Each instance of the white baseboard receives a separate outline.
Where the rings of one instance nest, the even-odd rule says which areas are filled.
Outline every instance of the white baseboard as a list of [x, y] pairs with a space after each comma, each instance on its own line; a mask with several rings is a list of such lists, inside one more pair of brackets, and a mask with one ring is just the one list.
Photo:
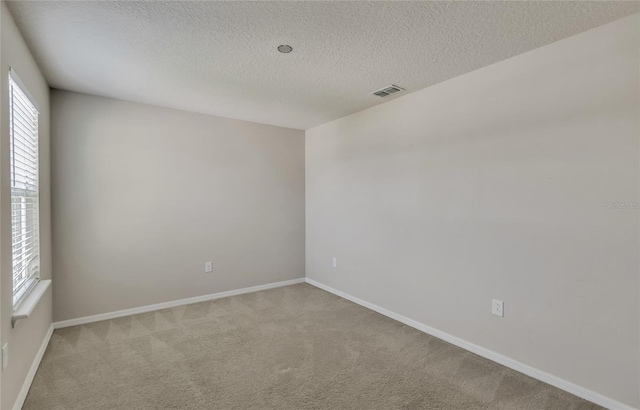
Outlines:
[[371, 303], [325, 285], [307, 277], [305, 282], [374, 311], [409, 326], [471, 352], [546, 383], [604, 407], [613, 410], [636, 410], [632, 407], [619, 402], [613, 399], [540, 370], [480, 346], [444, 332]]
[[136, 314], [159, 310], [179, 306], [212, 300], [275, 288], [306, 282], [304, 277], [296, 279], [272, 283], [234, 290], [177, 300], [139, 307], [95, 315], [60, 321], [52, 323], [55, 329], [79, 325], [106, 320]]
[[20, 410], [22, 407], [26, 398], [34, 378], [39, 366], [50, 340], [54, 330], [53, 323], [49, 328], [36, 355], [28, 372], [21, 388], [19, 392], [16, 400], [12, 408], [15, 410]]

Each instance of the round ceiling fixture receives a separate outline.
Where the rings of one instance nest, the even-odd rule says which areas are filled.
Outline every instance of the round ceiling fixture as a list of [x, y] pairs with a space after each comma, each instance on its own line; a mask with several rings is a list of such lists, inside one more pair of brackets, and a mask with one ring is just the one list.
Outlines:
[[277, 47], [277, 50], [282, 53], [289, 53], [293, 51], [293, 48], [289, 45], [281, 45]]

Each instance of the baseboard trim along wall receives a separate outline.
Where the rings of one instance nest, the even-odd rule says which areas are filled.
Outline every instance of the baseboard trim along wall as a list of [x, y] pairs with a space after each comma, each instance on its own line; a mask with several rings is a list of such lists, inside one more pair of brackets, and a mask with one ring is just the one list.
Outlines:
[[54, 330], [53, 323], [49, 328], [47, 332], [28, 372], [14, 404], [13, 407], [14, 410], [20, 410], [22, 407], [26, 398], [34, 378], [45, 352], [50, 340]]
[[278, 282], [221, 292], [171, 301], [122, 310], [72, 319], [55, 322], [53, 324], [54, 329], [58, 329], [73, 326], [112, 319], [125, 316], [142, 313], [196, 303], [249, 293], [301, 283], [305, 283], [305, 278], [298, 278], [296, 279]]
[[305, 278], [307, 283], [362, 306], [409, 326], [478, 355], [558, 388], [612, 410], [635, 410], [634, 408], [603, 395], [522, 363], [493, 351], [444, 332], [391, 311], [338, 290], [309, 278]]

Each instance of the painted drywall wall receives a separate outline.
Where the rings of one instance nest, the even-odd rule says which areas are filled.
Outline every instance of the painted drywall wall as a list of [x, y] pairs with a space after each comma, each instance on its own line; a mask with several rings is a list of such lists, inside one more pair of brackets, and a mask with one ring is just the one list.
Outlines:
[[[56, 279], [54, 283], [54, 320], [59, 321], [297, 278], [304, 277], [304, 131], [203, 115], [69, 92], [53, 90], [51, 100], [52, 112], [53, 262]], [[205, 261], [213, 261], [213, 273], [205, 273]]]
[[[639, 407], [639, 215], [639, 18], [637, 14], [318, 127], [306, 131], [306, 273], [309, 278], [627, 404]], [[490, 315], [491, 299], [504, 300], [505, 318]], [[337, 257], [337, 268], [332, 267], [332, 257]]]
[[39, 110], [40, 206], [40, 249], [41, 279], [51, 279], [51, 224], [50, 201], [50, 160], [49, 115], [49, 88], [24, 42], [11, 17], [4, 2], [0, 2], [0, 33], [1, 38], [0, 51], [0, 171], [0, 266], [1, 270], [0, 285], [0, 328], [2, 344], [8, 343], [9, 349], [9, 359], [7, 368], [1, 373], [1, 394], [0, 405], [3, 410], [12, 408], [29, 370], [52, 322], [52, 293], [49, 288], [30, 317], [18, 322], [15, 328], [11, 328], [12, 304], [12, 266], [10, 185], [9, 164], [10, 151], [9, 118], [9, 92], [8, 83], [9, 67], [13, 68], [33, 99]]

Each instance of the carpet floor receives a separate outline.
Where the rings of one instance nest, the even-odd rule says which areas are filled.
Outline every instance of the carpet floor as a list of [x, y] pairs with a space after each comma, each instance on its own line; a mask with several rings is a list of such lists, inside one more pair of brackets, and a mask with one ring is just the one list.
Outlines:
[[55, 330], [23, 407], [28, 410], [84, 409], [404, 409], [601, 409], [596, 405], [471, 353], [307, 284], [299, 284], [280, 288]]

